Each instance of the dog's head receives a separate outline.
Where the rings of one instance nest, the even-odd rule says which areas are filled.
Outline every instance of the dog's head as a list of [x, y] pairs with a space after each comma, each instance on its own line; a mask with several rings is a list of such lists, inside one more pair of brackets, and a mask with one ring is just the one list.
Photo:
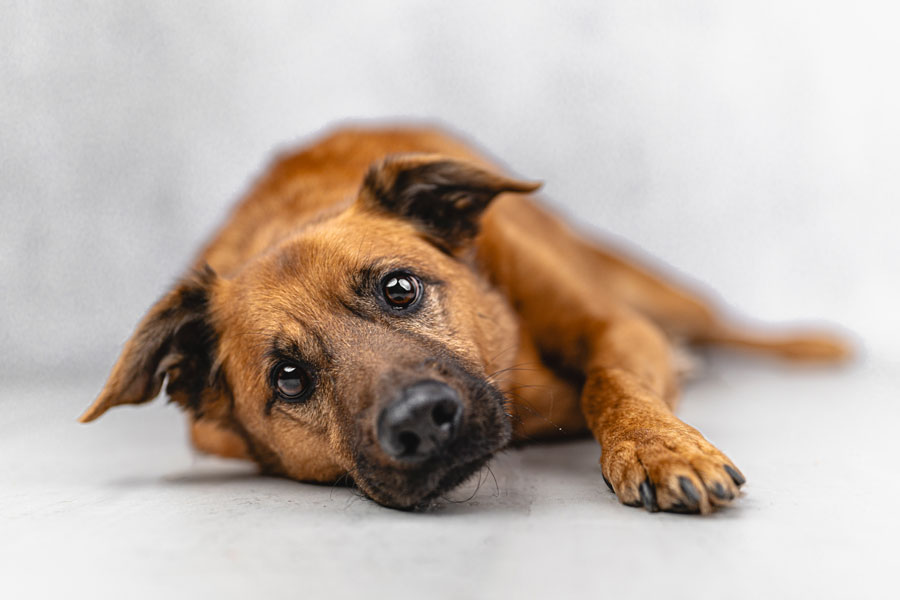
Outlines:
[[347, 473], [365, 493], [378, 502], [400, 508], [418, 507], [462, 482], [508, 442], [511, 429], [502, 394], [490, 377], [511, 362], [517, 337], [515, 321], [502, 295], [479, 273], [470, 249], [483, 211], [499, 192], [532, 192], [538, 185], [512, 180], [470, 163], [429, 155], [391, 156], [367, 172], [356, 200], [341, 211], [302, 226], [226, 280], [207, 268], [182, 280], [149, 311], [126, 346], [98, 399], [81, 419], [89, 422], [114, 405], [144, 403], [157, 395], [165, 379], [169, 396], [199, 418], [239, 433], [251, 455], [268, 471], [302, 480], [334, 481]]

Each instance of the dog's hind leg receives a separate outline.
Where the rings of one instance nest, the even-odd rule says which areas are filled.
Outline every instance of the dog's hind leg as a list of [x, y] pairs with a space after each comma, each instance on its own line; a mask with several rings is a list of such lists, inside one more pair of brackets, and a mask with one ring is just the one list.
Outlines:
[[673, 337], [693, 345], [730, 347], [796, 361], [838, 362], [847, 358], [851, 352], [845, 342], [833, 335], [818, 331], [770, 331], [762, 326], [737, 324], [737, 320], [728, 317], [721, 308], [722, 303], [705, 298], [703, 293], [693, 290], [690, 285], [678, 282], [675, 277], [656, 272], [621, 253], [614, 254], [600, 245], [577, 239], [573, 243], [580, 245], [597, 272], [603, 274], [611, 292], [658, 324]]
[[604, 293], [614, 296], [661, 327], [674, 340], [696, 346], [720, 346], [773, 355], [795, 361], [839, 362], [851, 355], [847, 344], [836, 336], [819, 331], [773, 331], [758, 325], [740, 325], [738, 320], [728, 316], [721, 301], [714, 300], [712, 293], [698, 291], [695, 285], [681, 281], [678, 276], [666, 273], [665, 269], [649, 267], [646, 261], [632, 257], [629, 253], [589, 239], [572, 230], [568, 225], [536, 204], [518, 199], [514, 214], [508, 213], [505, 218], [517, 221], [520, 226], [540, 233], [543, 242], [551, 244], [558, 257], [576, 270], [581, 278], [589, 281]]

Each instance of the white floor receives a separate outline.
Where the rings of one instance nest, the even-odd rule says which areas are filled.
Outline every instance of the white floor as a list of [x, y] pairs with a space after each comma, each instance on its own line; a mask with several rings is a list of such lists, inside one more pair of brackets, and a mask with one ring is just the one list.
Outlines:
[[[248, 599], [261, 597], [474, 598], [662, 597], [667, 598], [886, 597], [896, 593], [895, 575], [900, 565], [897, 473], [900, 375], [896, 365], [874, 362], [838, 372], [792, 371], [770, 363], [719, 359], [688, 389], [679, 412], [733, 458], [748, 477], [745, 494], [734, 507], [710, 517], [651, 514], [619, 505], [601, 481], [595, 443], [584, 441], [510, 451], [496, 459], [477, 493], [469, 502], [449, 503], [426, 515], [383, 509], [347, 490], [258, 477], [249, 466], [192, 455], [178, 410], [159, 401], [147, 408], [115, 410], [93, 425], [77, 425], [74, 419], [97, 391], [99, 380], [77, 385], [3, 386], [0, 395], [0, 597], [139, 598], [215, 597]], [[474, 481], [454, 496], [464, 500], [476, 486]]]

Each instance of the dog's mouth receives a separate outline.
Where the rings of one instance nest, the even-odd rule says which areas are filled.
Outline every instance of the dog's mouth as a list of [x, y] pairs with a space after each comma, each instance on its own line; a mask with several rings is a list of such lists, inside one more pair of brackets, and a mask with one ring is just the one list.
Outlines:
[[489, 462], [494, 454], [490, 453], [484, 457], [451, 467], [440, 472], [433, 472], [424, 477], [424, 481], [416, 485], [397, 486], [368, 475], [359, 474], [353, 479], [356, 484], [369, 498], [386, 507], [404, 510], [426, 510], [442, 497], [469, 479]]

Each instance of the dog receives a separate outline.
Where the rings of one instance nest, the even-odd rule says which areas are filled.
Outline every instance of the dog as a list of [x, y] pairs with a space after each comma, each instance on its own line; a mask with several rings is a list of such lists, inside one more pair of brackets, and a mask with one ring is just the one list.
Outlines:
[[89, 423], [115, 405], [148, 403], [165, 387], [167, 395], [190, 414], [192, 442], [203, 452], [255, 461], [264, 473], [310, 482], [349, 481], [376, 503], [403, 510], [427, 507], [481, 469], [494, 454], [510, 444], [591, 433], [599, 443], [602, 478], [623, 504], [653, 511], [708, 513], [737, 499], [746, 478], [727, 456], [673, 414], [680, 380], [675, 359], [679, 345], [739, 347], [794, 360], [837, 362], [848, 358], [847, 345], [825, 333], [762, 335], [733, 324], [699, 295], [599, 243], [585, 239], [540, 205], [532, 195], [541, 184], [514, 178], [472, 146], [436, 128], [357, 126], [338, 129], [307, 147], [278, 157], [198, 255], [188, 273], [149, 310], [125, 345], [101, 393], [79, 420]]

